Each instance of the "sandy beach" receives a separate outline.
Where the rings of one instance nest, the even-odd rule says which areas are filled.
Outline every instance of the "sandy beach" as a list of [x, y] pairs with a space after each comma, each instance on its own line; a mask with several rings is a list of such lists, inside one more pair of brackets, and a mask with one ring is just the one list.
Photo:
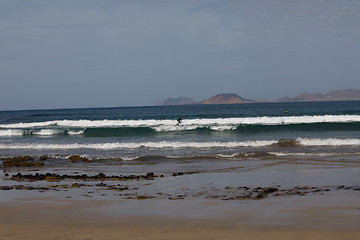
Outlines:
[[[86, 201], [49, 199], [26, 199], [14, 203], [2, 204], [0, 209], [2, 214], [0, 225], [1, 239], [132, 239], [285, 239], [359, 239], [360, 233], [358, 226], [359, 220], [359, 206], [349, 204], [345, 209], [342, 204], [322, 207], [316, 206], [311, 207], [308, 202], [304, 205], [301, 199], [288, 199], [280, 204], [292, 204], [294, 207], [279, 207], [280, 202], [260, 202], [242, 203], [231, 204], [214, 202], [195, 202], [184, 200], [171, 201], [153, 200], [149, 204], [139, 200], [113, 201], [85, 200]], [[357, 210], [357, 215], [352, 216], [345, 213]], [[285, 212], [287, 216], [284, 219], [279, 216]], [[214, 211], [209, 218], [209, 211]], [[168, 214], [163, 208], [169, 209]], [[299, 204], [303, 206], [296, 207]]]

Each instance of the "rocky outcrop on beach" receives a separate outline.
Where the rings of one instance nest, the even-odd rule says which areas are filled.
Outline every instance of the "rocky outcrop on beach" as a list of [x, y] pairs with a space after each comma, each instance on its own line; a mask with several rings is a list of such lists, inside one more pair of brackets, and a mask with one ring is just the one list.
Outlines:
[[37, 160], [30, 156], [20, 156], [16, 157], [11, 157], [2, 159], [4, 168], [19, 167], [26, 167], [39, 166], [43, 166], [44, 164], [44, 162], [42, 161], [46, 160], [47, 156], [45, 156], [39, 157], [41, 158]]
[[139, 180], [152, 180], [156, 177], [159, 177], [153, 173], [148, 173], [144, 175], [130, 175], [126, 176], [120, 175], [112, 175], [108, 176], [102, 173], [100, 173], [96, 175], [90, 176], [86, 174], [78, 175], [73, 175], [65, 174], [63, 175], [51, 173], [41, 174], [37, 173], [33, 175], [34, 174], [23, 174], [19, 173], [17, 174], [12, 176], [10, 180], [17, 181], [27, 181], [31, 182], [38, 181], [57, 182], [65, 180], [69, 180], [96, 181], [116, 181]]
[[[360, 191], [360, 185], [354, 185], [301, 185], [290, 187], [286, 187], [270, 182], [261, 186], [250, 186], [234, 184], [223, 186], [215, 186], [211, 184], [193, 186], [190, 183], [187, 187], [174, 185], [174, 188], [180, 187], [175, 191], [165, 189], [161, 191], [151, 191], [147, 186], [159, 184], [167, 179], [180, 178], [194, 178], [203, 174], [208, 174], [208, 170], [198, 170], [166, 172], [157, 173], [149, 172], [134, 174], [126, 174], [98, 173], [88, 174], [88, 171], [102, 160], [91, 159], [78, 155], [72, 155], [63, 159], [67, 166], [83, 164], [84, 169], [83, 173], [75, 171], [71, 168], [66, 172], [62, 174], [51, 168], [56, 166], [52, 164], [43, 164], [52, 160], [51, 156], [44, 155], [39, 157], [23, 156], [2, 159], [3, 163], [3, 176], [1, 177], [2, 183], [7, 185], [1, 185], [0, 190], [24, 190], [41, 192], [48, 191], [62, 191], [66, 192], [70, 189], [76, 190], [86, 197], [105, 197], [112, 192], [119, 198], [140, 200], [153, 199], [167, 199], [171, 200], [190, 199], [202, 199], [233, 200], [237, 201], [242, 200], [258, 200], [269, 198], [295, 196], [304, 196], [316, 194], [325, 194], [328, 192]], [[34, 174], [28, 172], [41, 171]], [[140, 161], [135, 164], [145, 164]], [[20, 183], [14, 185], [14, 181]], [[284, 142], [284, 144], [289, 144], [289, 142]], [[55, 163], [59, 163], [59, 158]]]
[[[27, 185], [6, 185], [0, 186], [0, 190], [32, 190], [41, 192], [50, 190], [57, 191], [66, 191], [70, 188], [82, 189], [89, 189], [83, 196], [90, 197], [96, 192], [103, 191], [125, 192], [117, 195], [126, 199], [135, 199], [139, 200], [154, 199], [167, 199], [171, 200], [190, 199], [204, 199], [233, 200], [259, 200], [271, 197], [304, 196], [314, 194], [319, 194], [323, 195], [327, 192], [342, 191], [360, 191], [360, 185], [354, 185], [347, 186], [343, 185], [315, 186], [298, 186], [287, 188], [283, 188], [279, 185], [266, 187], [262, 186], [255, 187], [241, 186], [226, 186], [223, 188], [217, 188], [213, 186], [208, 188], [204, 187], [192, 191], [190, 186], [183, 191], [174, 193], [165, 191], [161, 192], [148, 192], [138, 191], [145, 186], [147, 186], [151, 183], [141, 184], [137, 184], [133, 186], [121, 184], [115, 184], [119, 181], [123, 182], [133, 180], [137, 183], [141, 180], [153, 180], [158, 177], [164, 178], [183, 177], [190, 174], [201, 174], [201, 172], [178, 172], [166, 175], [167, 176], [150, 173], [137, 175], [121, 176], [105, 175], [103, 172], [96, 175], [89, 175], [85, 174], [79, 175], [63, 175], [51, 173], [41, 174], [22, 174], [20, 173], [12, 175], [9, 179], [19, 182], [27, 182]], [[63, 181], [63, 184], [57, 184], [38, 186], [32, 186], [28, 184], [35, 181], [48, 182], [58, 182]], [[88, 181], [96, 182], [93, 184]], [[72, 180], [77, 182], [68, 182]], [[106, 197], [106, 194], [101, 195]]]
[[77, 155], [73, 155], [69, 157], [69, 161], [70, 159], [72, 163], [83, 162], [93, 162], [95, 161], [86, 157], [84, 157]]
[[[7, 168], [31, 167], [37, 167], [44, 166], [46, 160], [52, 158], [46, 155], [41, 156], [36, 158], [31, 156], [20, 156], [4, 158], [0, 159], [3, 162], [2, 167]], [[67, 158], [73, 163], [84, 162], [88, 162], [90, 163], [95, 161], [89, 158], [77, 155], [73, 155]]]

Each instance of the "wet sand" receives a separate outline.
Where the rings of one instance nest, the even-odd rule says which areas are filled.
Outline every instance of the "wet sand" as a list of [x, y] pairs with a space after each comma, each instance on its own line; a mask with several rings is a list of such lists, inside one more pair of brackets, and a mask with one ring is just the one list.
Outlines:
[[87, 162], [66, 163], [59, 161], [46, 162], [42, 165], [3, 168], [0, 181], [0, 239], [172, 239], [360, 239], [360, 169], [357, 162], [346, 163], [340, 162], [288, 162], [269, 159], [259, 159], [246, 161], [234, 161], [206, 160], [202, 161], [138, 162], [121, 163]]

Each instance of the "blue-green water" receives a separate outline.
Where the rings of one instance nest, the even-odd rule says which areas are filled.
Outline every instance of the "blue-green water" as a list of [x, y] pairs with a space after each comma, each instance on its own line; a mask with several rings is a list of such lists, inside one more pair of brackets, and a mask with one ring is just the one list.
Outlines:
[[[319, 156], [344, 157], [350, 159], [357, 159], [360, 155], [360, 101], [340, 102], [278, 103], [262, 103], [219, 105], [200, 105], [110, 108], [52, 110], [16, 111], [0, 112], [0, 157], [24, 155], [40, 156], [45, 154], [64, 157], [76, 154], [84, 155], [90, 158], [126, 160], [139, 159], [149, 159], [170, 160], [176, 158], [215, 158], [241, 159], [245, 157], [268, 156], [288, 156], [289, 158], [301, 156]], [[177, 118], [183, 117], [182, 123], [178, 124]]]

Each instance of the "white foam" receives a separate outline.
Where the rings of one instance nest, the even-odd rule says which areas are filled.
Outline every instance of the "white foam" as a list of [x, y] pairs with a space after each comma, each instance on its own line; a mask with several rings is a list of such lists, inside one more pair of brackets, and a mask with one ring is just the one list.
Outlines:
[[[82, 144], [79, 143], [71, 144], [0, 144], [0, 149], [27, 149], [42, 150], [47, 149], [51, 150], [61, 149], [65, 150], [70, 149], [92, 149], [105, 150], [128, 149], [148, 148], [149, 149], [178, 149], [187, 148], [198, 149], [221, 148], [253, 147], [263, 147], [272, 146], [278, 142], [278, 140], [255, 140], [257, 141], [221, 142], [181, 142], [177, 141], [175, 142], [171, 141], [153, 142], [126, 142], [104, 143]], [[310, 139], [308, 138], [298, 138], [297, 140], [301, 145], [308, 146], [360, 146], [360, 139], [339, 139], [329, 138], [325, 139], [315, 138]]]
[[231, 130], [236, 129], [237, 126], [242, 125], [275, 125], [294, 124], [327, 123], [339, 123], [360, 122], [360, 115], [328, 115], [310, 116], [307, 115], [303, 116], [293, 116], [271, 117], [267, 116], [259, 117], [233, 118], [214, 118], [204, 119], [200, 118], [194, 119], [184, 119], [180, 125], [175, 125], [177, 124], [176, 120], [157, 120], [153, 119], [143, 120], [69, 120], [60, 120], [40, 122], [9, 124], [0, 124], [0, 128], [9, 128], [13, 129], [30, 128], [38, 128], [55, 126], [69, 128], [85, 128], [108, 127], [149, 127], [154, 129], [157, 131], [167, 131], [190, 130], [202, 127], [208, 127], [214, 130]]
[[62, 150], [75, 149], [92, 149], [105, 150], [128, 149], [148, 148], [151, 149], [170, 149], [193, 148], [197, 149], [200, 148], [225, 148], [248, 147], [255, 147], [270, 146], [278, 141], [272, 140], [260, 140], [258, 141], [229, 142], [170, 142], [166, 141], [160, 142], [126, 142], [106, 143], [84, 144], [77, 144], [79, 143], [71, 144], [0, 144], [0, 149], [27, 149], [42, 150], [46, 149], [51, 150], [64, 149]]
[[270, 154], [281, 157], [282, 156], [342, 156], [345, 154], [343, 153], [314, 153], [296, 152], [292, 152], [294, 153], [288, 152], [269, 152], [269, 154]]
[[297, 140], [301, 145], [310, 146], [355, 146], [360, 145], [360, 139], [352, 139], [348, 138], [346, 139], [326, 138], [327, 139], [319, 138], [298, 138]]
[[71, 135], [80, 135], [84, 133], [84, 130], [79, 130], [81, 131], [68, 131], [68, 134]]
[[50, 136], [55, 135], [61, 133], [61, 131], [60, 130], [52, 129], [42, 129], [39, 131], [34, 131], [33, 133], [34, 135], [45, 136]]
[[187, 131], [194, 130], [199, 126], [189, 125], [161, 125], [152, 127], [151, 128], [157, 131], [158, 132], [166, 132], [183, 131]]
[[138, 158], [139, 157], [122, 157], [120, 158], [124, 161], [132, 161]]
[[23, 131], [22, 130], [6, 129], [4, 130], [0, 130], [0, 137], [16, 136], [21, 136], [23, 135]]
[[233, 154], [217, 154], [216, 157], [221, 158], [233, 158], [238, 156], [239, 155], [235, 153]]
[[52, 126], [56, 125], [58, 121], [47, 121], [43, 122], [37, 122], [25, 123], [7, 124], [0, 124], [0, 128], [10, 128], [14, 129], [19, 128], [28, 128], [43, 127]]
[[234, 130], [238, 127], [235, 125], [221, 125], [219, 126], [211, 126], [210, 129], [216, 131], [223, 131], [230, 130]]

